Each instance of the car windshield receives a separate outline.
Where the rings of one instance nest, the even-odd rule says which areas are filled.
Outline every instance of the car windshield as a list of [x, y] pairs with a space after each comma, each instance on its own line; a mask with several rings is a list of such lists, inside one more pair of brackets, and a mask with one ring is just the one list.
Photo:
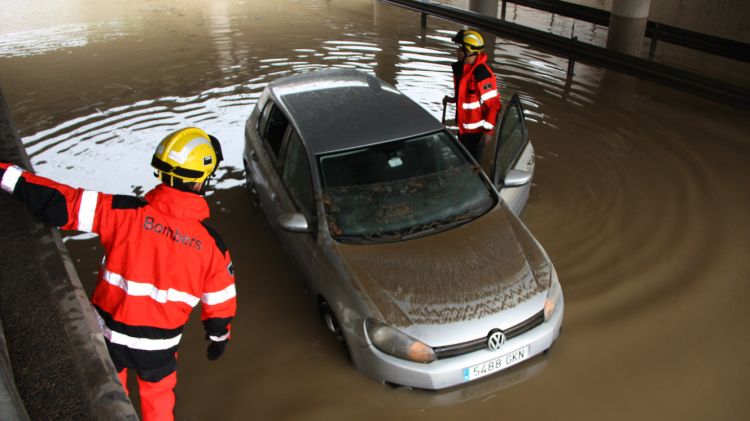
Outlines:
[[428, 135], [346, 151], [327, 154], [319, 157], [323, 188], [325, 209], [331, 235], [339, 241], [350, 242], [381, 241], [396, 241], [429, 234], [463, 224], [486, 212], [495, 205], [497, 200], [490, 187], [480, 175], [480, 168], [468, 160], [448, 134], [442, 131]]

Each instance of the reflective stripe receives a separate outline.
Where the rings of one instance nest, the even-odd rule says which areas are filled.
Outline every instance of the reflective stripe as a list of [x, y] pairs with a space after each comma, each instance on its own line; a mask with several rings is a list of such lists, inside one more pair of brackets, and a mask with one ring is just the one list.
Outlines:
[[488, 131], [493, 129], [494, 127], [494, 125], [490, 123], [485, 121], [484, 125], [484, 129]]
[[160, 339], [138, 338], [114, 331], [107, 327], [104, 321], [99, 314], [95, 312], [98, 321], [104, 337], [114, 344], [122, 345], [132, 349], [151, 351], [164, 350], [172, 348], [178, 345], [182, 335], [180, 334], [172, 338]]
[[209, 339], [212, 341], [219, 342], [226, 340], [229, 338], [229, 333], [226, 334], [221, 336], [215, 336], [209, 335]]
[[194, 308], [201, 299], [188, 293], [176, 290], [171, 288], [167, 290], [160, 290], [153, 284], [131, 281], [124, 278], [120, 275], [106, 270], [103, 275], [103, 279], [110, 284], [120, 288], [126, 292], [130, 296], [147, 296], [158, 302], [163, 304], [169, 302], [182, 302]]
[[98, 193], [95, 191], [84, 190], [81, 199], [78, 212], [78, 230], [86, 232], [92, 232], [94, 219], [98, 197]]
[[210, 293], [204, 293], [201, 300], [204, 304], [211, 305], [219, 304], [229, 300], [236, 296], [235, 284], [232, 284], [227, 287], [219, 291], [214, 292]]
[[463, 128], [471, 130], [485, 127], [486, 122], [483, 120], [480, 121], [475, 123], [467, 123], [463, 124]]
[[5, 191], [12, 194], [14, 191], [16, 185], [24, 170], [17, 166], [13, 165], [6, 169], [0, 182], [0, 188]]
[[202, 137], [197, 137], [185, 145], [180, 152], [175, 151], [171, 149], [168, 155], [171, 159], [181, 164], [185, 164], [185, 163], [195, 147], [202, 145], [212, 146], [209, 140]]
[[[481, 103], [479, 101], [475, 101], [475, 102], [466, 103], [462, 103], [462, 108], [466, 110], [468, 110], [477, 109], [481, 107]], [[497, 97], [497, 91], [493, 90], [485, 93], [481, 96], [481, 100], [482, 102], [486, 102], [487, 100], [492, 98]]]
[[496, 90], [492, 90], [481, 95], [481, 99], [483, 102], [488, 100], [497, 96], [497, 92]]

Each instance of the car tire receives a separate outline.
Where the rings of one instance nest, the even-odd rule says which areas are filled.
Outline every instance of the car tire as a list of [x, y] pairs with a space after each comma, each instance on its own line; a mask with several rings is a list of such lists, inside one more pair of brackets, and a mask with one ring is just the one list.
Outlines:
[[319, 297], [318, 303], [319, 313], [328, 331], [331, 332], [336, 339], [341, 345], [350, 363], [354, 362], [349, 348], [337, 318], [336, 317], [326, 300], [321, 297]]
[[328, 331], [332, 333], [336, 339], [340, 342], [345, 343], [343, 333], [339, 323], [335, 315], [326, 300], [321, 298], [319, 301], [319, 313]]

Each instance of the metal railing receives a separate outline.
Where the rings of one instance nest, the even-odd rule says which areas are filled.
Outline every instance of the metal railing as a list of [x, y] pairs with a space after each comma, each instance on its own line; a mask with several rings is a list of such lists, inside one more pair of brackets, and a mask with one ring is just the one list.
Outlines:
[[[650, 61], [654, 59], [657, 42], [661, 41], [744, 62], [750, 62], [750, 45], [745, 43], [705, 34], [649, 20], [646, 26], [645, 36], [651, 38], [649, 57]], [[512, 3], [598, 25], [608, 27], [611, 13], [607, 11], [586, 6], [577, 5], [557, 0], [502, 0], [501, 13], [501, 20], [505, 18], [507, 3]]]
[[618, 71], [668, 86], [711, 98], [740, 108], [750, 108], [750, 90], [723, 81], [710, 78], [663, 64], [611, 50], [598, 46], [520, 25], [500, 19], [479, 14], [452, 6], [439, 4], [428, 0], [378, 0], [384, 2], [394, 4], [423, 14], [421, 21], [425, 27], [427, 15], [469, 26], [491, 33], [527, 43], [560, 56], [569, 58], [568, 72], [572, 74], [574, 61], [580, 61]]

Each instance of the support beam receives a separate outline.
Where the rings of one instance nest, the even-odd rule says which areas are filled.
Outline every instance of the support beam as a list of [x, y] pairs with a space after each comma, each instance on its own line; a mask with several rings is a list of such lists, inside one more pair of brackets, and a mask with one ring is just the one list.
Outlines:
[[[499, 2], [498, 0], [470, 0], [469, 7], [470, 10], [475, 13], [492, 18], [497, 18]], [[495, 55], [495, 47], [496, 37], [493, 33], [486, 31], [480, 31], [483, 38], [485, 47], [483, 51], [487, 54], [489, 62], [494, 61]]]
[[498, 0], [469, 0], [469, 9], [474, 12], [485, 16], [489, 16], [494, 18], [497, 17], [498, 9]]
[[650, 0], [614, 0], [610, 17], [608, 36], [606, 45], [608, 49], [637, 57], [641, 56], [642, 48], [648, 20], [650, 4]]

